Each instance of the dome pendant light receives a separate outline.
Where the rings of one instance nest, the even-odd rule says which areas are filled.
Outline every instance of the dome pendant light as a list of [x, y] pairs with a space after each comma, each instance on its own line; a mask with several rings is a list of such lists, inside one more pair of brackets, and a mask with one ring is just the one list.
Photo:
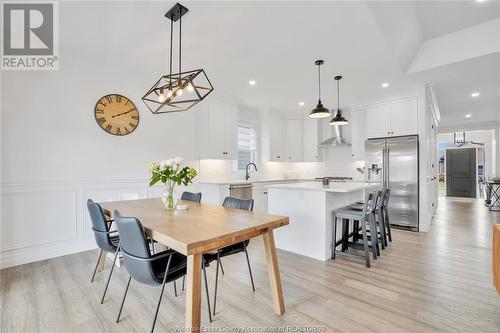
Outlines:
[[348, 121], [342, 116], [342, 112], [339, 105], [340, 105], [339, 88], [339, 83], [342, 78], [342, 76], [335, 76], [335, 80], [337, 81], [337, 102], [338, 100], [337, 111], [335, 117], [331, 119], [329, 124], [332, 125], [347, 125]]
[[318, 98], [318, 103], [315, 109], [312, 110], [309, 115], [310, 118], [325, 118], [330, 116], [331, 115], [328, 109], [323, 106], [321, 102], [321, 83], [320, 70], [320, 66], [324, 64], [324, 60], [316, 60], [315, 63], [318, 67], [318, 83], [319, 83], [318, 87], [319, 91]]

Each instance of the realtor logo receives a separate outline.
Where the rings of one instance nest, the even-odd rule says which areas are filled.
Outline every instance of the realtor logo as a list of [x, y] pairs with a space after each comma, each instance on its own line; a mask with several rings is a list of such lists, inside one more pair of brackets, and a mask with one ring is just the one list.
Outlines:
[[58, 70], [58, 18], [57, 3], [2, 3], [3, 38], [2, 45], [2, 50], [1, 69], [8, 70]]

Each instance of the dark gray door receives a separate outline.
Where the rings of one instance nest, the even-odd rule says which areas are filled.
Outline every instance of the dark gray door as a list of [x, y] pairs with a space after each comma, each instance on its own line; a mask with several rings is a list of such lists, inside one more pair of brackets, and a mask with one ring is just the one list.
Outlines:
[[456, 197], [476, 197], [476, 148], [466, 148], [462, 149], [446, 149], [446, 195]]

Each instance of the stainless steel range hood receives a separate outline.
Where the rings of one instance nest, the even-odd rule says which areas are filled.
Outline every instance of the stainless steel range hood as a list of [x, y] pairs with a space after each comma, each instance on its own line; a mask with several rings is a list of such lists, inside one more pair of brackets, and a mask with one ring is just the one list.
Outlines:
[[330, 147], [336, 148], [349, 147], [351, 146], [351, 143], [346, 141], [343, 134], [343, 126], [335, 125], [333, 125], [334, 129], [334, 136], [331, 137], [325, 140], [319, 144], [319, 147], [327, 148]]

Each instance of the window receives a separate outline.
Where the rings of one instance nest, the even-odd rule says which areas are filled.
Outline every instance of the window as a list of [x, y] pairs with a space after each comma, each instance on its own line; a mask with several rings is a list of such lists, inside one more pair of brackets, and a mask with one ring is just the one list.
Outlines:
[[238, 137], [238, 159], [233, 164], [233, 171], [238, 171], [245, 170], [246, 165], [251, 162], [255, 163], [257, 159], [257, 139], [256, 130], [255, 126], [243, 124], [239, 124], [237, 133]]

